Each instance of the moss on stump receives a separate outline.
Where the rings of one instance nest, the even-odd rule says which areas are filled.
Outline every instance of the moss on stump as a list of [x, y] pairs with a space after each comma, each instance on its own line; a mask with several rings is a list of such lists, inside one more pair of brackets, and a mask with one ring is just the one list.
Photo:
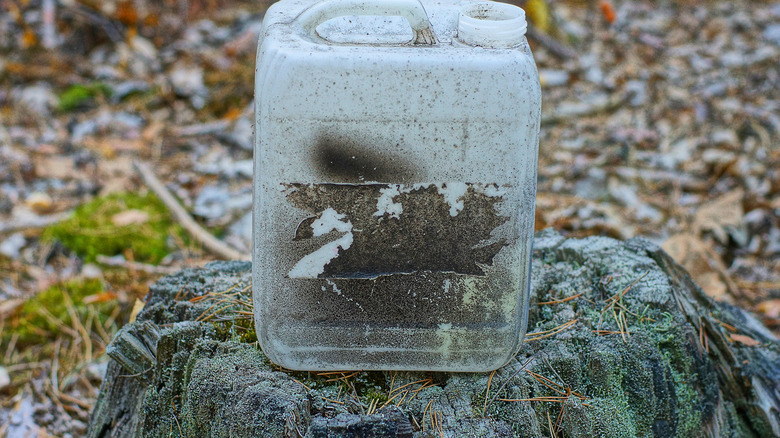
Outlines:
[[514, 361], [493, 373], [451, 373], [369, 372], [320, 375], [282, 370], [270, 363], [256, 344], [249, 309], [251, 266], [247, 263], [215, 263], [165, 278], [152, 287], [146, 304], [137, 321], [122, 330], [108, 349], [112, 359], [90, 422], [89, 437], [439, 437], [762, 437], [780, 435], [780, 345], [764, 327], [744, 311], [709, 300], [678, 265], [654, 244], [640, 238], [622, 242], [607, 238], [569, 239], [547, 230], [535, 238], [528, 340]]

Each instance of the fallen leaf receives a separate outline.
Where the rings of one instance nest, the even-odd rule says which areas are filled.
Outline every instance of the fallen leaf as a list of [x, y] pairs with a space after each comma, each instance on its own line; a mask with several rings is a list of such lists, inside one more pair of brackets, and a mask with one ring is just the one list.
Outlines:
[[141, 138], [146, 142], [148, 142], [159, 139], [161, 134], [165, 128], [165, 124], [159, 121], [154, 120], [142, 131]]
[[524, 8], [529, 19], [536, 28], [543, 32], [548, 32], [550, 25], [550, 15], [549, 8], [545, 0], [528, 0], [525, 4]]
[[704, 290], [707, 295], [717, 300], [723, 301], [727, 296], [728, 288], [725, 282], [721, 280], [721, 275], [716, 272], [706, 272], [702, 273], [699, 273], [695, 278], [696, 283]]
[[10, 376], [8, 372], [4, 367], [0, 366], [0, 391], [4, 390], [11, 385], [11, 381]]
[[772, 299], [761, 302], [757, 306], [757, 310], [761, 313], [767, 317], [776, 319], [780, 317], [780, 299]]
[[132, 323], [136, 320], [137, 316], [143, 308], [145, 304], [144, 302], [139, 299], [136, 299], [133, 306], [128, 322], [128, 323]]
[[23, 32], [22, 43], [22, 48], [29, 48], [37, 44], [38, 39], [34, 31], [28, 28]]
[[89, 295], [84, 297], [82, 301], [86, 304], [92, 304], [105, 302], [114, 300], [117, 298], [117, 294], [113, 292], [102, 292], [95, 294]]
[[54, 206], [53, 200], [48, 194], [41, 192], [34, 192], [27, 198], [25, 202], [29, 208], [33, 210], [36, 214], [44, 214], [49, 213], [53, 210]]
[[678, 263], [684, 267], [707, 295], [717, 300], [732, 302], [732, 298], [728, 293], [735, 290], [733, 286], [725, 265], [718, 255], [704, 242], [697, 236], [691, 233], [680, 233], [670, 237], [662, 244], [662, 248]]
[[729, 335], [732, 341], [740, 342], [741, 343], [748, 346], [757, 346], [761, 344], [761, 343], [750, 337], [745, 335], [734, 334], [730, 334], [732, 335]]
[[120, 227], [131, 225], [138, 225], [143, 224], [149, 221], [149, 214], [143, 210], [131, 209], [116, 214], [112, 216], [112, 223], [117, 226]]
[[77, 172], [72, 160], [68, 159], [64, 159], [60, 156], [46, 156], [35, 160], [36, 174], [40, 176], [55, 179], [66, 180], [80, 177], [81, 172]]
[[694, 217], [693, 229], [698, 232], [707, 231], [711, 231], [717, 240], [722, 243], [728, 243], [728, 236], [725, 228], [728, 226], [738, 226], [742, 221], [744, 214], [742, 203], [744, 196], [744, 191], [741, 189], [736, 189], [713, 200], [703, 203], [699, 208]]
[[115, 18], [122, 23], [126, 25], [134, 25], [138, 20], [138, 13], [136, 9], [131, 1], [124, 0], [117, 2], [117, 9], [115, 14]]
[[614, 22], [616, 17], [616, 13], [613, 5], [608, 1], [603, 1], [599, 2], [599, 7], [606, 21], [610, 24]]

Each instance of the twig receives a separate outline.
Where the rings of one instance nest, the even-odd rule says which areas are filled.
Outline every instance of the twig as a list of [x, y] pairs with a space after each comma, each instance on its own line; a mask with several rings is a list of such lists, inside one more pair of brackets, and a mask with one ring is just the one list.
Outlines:
[[110, 257], [103, 255], [97, 255], [96, 260], [101, 264], [108, 266], [125, 268], [130, 270], [139, 271], [155, 274], [171, 274], [177, 272], [178, 269], [170, 267], [160, 266], [130, 261], [126, 260], [122, 255]]
[[529, 342], [553, 336], [569, 328], [575, 324], [579, 319], [574, 319], [558, 326], [552, 329], [536, 332], [528, 333], [525, 338], [524, 342]]
[[564, 111], [557, 111], [541, 115], [541, 125], [553, 124], [564, 120], [592, 116], [601, 113], [614, 111], [624, 104], [630, 97], [634, 93], [630, 92], [626, 92], [617, 96], [613, 96], [602, 101], [589, 104], [584, 102], [578, 105], [573, 105]]
[[484, 416], [487, 408], [490, 389], [493, 378], [496, 372], [496, 370], [492, 371], [488, 379], [487, 386], [484, 403], [483, 405], [482, 416]]
[[537, 29], [532, 25], [528, 23], [527, 33], [528, 37], [534, 40], [551, 52], [554, 55], [565, 60], [577, 58], [577, 52], [572, 48], [561, 43], [549, 35]]
[[537, 305], [547, 305], [563, 303], [577, 298], [581, 296], [584, 292], [582, 292], [575, 295], [560, 299], [537, 303]]
[[320, 398], [326, 401], [342, 405], [346, 404], [345, 403], [341, 401], [335, 400], [329, 398], [323, 397], [325, 396], [320, 396]]
[[229, 120], [218, 120], [218, 121], [188, 125], [176, 128], [173, 128], [173, 134], [177, 136], [192, 136], [212, 134], [225, 130], [231, 123]]
[[49, 49], [55, 48], [57, 44], [57, 39], [55, 18], [56, 12], [56, 0], [43, 0], [41, 8], [42, 24], [42, 44], [44, 48]]
[[21, 307], [26, 303], [26, 299], [16, 298], [9, 298], [0, 304], [0, 321], [4, 320], [8, 316], [14, 313], [17, 309]]
[[86, 409], [91, 410], [93, 406], [89, 404], [89, 403], [71, 396], [65, 393], [64, 393], [53, 387], [52, 389], [58, 397], [66, 402], [74, 404], [82, 408]]
[[25, 363], [21, 363], [13, 365], [5, 366], [6, 371], [11, 372], [22, 371], [32, 369], [37, 369], [44, 368], [47, 364], [44, 362], [29, 362]]
[[73, 210], [63, 212], [45, 216], [38, 216], [26, 218], [22, 221], [11, 221], [4, 223], [0, 223], [0, 234], [9, 233], [34, 229], [44, 228], [55, 223], [62, 221], [72, 215]]
[[114, 44], [123, 40], [124, 28], [119, 22], [109, 19], [97, 12], [89, 8], [75, 2], [64, 2], [58, 2], [63, 8], [63, 15], [69, 15], [89, 21], [102, 29]]
[[521, 366], [521, 367], [517, 370], [507, 379], [503, 383], [496, 392], [492, 399], [490, 401], [484, 408], [483, 412], [483, 416], [487, 409], [498, 397], [501, 392], [510, 381], [520, 372], [526, 369], [527, 365], [530, 363], [534, 356], [530, 356]]
[[310, 391], [311, 389], [310, 387], [296, 379], [292, 378], [291, 379], [291, 380], [299, 384], [305, 388], [306, 389]]
[[196, 240], [213, 253], [226, 259], [233, 260], [249, 260], [250, 256], [237, 251], [215, 237], [198, 224], [181, 205], [170, 192], [161, 182], [146, 163], [134, 161], [133, 166], [136, 171], [141, 177], [145, 183], [161, 200], [171, 212], [175, 220]]
[[[392, 401], [398, 397], [403, 395], [405, 397], [406, 394], [408, 394], [408, 391], [401, 391], [394, 395], [385, 402], [379, 409], [381, 409], [385, 407], [391, 403]], [[399, 402], [399, 403], [403, 401], [403, 397]]]
[[120, 375], [117, 377], [121, 378], [124, 378], [137, 377], [142, 375], [154, 369], [154, 365], [138, 373], [129, 375]]

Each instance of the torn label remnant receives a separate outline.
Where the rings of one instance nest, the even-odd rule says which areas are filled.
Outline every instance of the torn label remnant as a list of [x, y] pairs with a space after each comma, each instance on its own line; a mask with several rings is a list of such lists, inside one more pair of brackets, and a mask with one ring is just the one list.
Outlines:
[[[505, 201], [501, 193], [508, 188], [498, 188], [495, 184], [461, 183], [447, 183], [434, 184], [313, 184], [287, 183], [287, 200], [297, 208], [314, 215], [302, 220], [297, 226], [294, 237], [296, 251], [309, 251], [289, 272], [289, 278], [331, 278], [356, 279], [428, 271], [485, 276], [484, 266], [491, 266], [497, 253], [508, 244], [504, 235], [494, 231], [510, 219], [498, 211], [498, 206]], [[338, 239], [322, 245], [321, 239], [311, 240], [331, 232], [347, 233]]]
[[439, 194], [443, 195], [445, 200], [450, 206], [449, 212], [451, 217], [457, 216], [458, 212], [464, 209], [463, 196], [466, 194], [468, 187], [466, 183], [459, 182], [457, 183], [445, 183], [436, 185]]
[[321, 236], [333, 231], [343, 232], [347, 234], [334, 241], [328, 243], [304, 257], [289, 271], [288, 276], [291, 278], [316, 278], [325, 271], [325, 266], [339, 255], [339, 250], [345, 250], [349, 249], [353, 242], [352, 225], [349, 221], [341, 222], [346, 217], [331, 208], [322, 211], [320, 218], [311, 223], [312, 233], [313, 236]]
[[399, 186], [397, 185], [390, 185], [386, 188], [380, 189], [381, 196], [377, 199], [377, 210], [374, 214], [374, 216], [380, 216], [388, 215], [393, 218], [398, 219], [400, 215], [403, 211], [403, 207], [401, 203], [393, 201], [393, 198], [400, 195]]

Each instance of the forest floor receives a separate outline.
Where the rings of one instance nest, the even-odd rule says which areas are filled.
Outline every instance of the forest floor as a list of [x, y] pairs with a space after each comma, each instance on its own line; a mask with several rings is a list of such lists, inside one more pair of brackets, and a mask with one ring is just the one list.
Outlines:
[[[185, 2], [12, 0], [0, 6], [0, 437], [26, 430], [57, 436], [83, 436], [106, 364], [104, 348], [118, 328], [132, 319], [152, 282], [161, 275], [221, 258], [219, 251], [201, 245], [149, 188], [149, 171], [170, 191], [204, 229], [237, 253], [248, 254], [251, 243], [253, 83], [256, 44], [266, 6], [263, 2], [194, 0]], [[761, 1], [638, 1], [582, 2], [561, 0], [553, 2], [528, 1], [527, 8], [536, 30], [530, 39], [544, 91], [536, 228], [553, 227], [571, 236], [606, 235], [621, 239], [640, 235], [660, 244], [687, 269], [709, 296], [753, 311], [776, 333], [780, 332], [780, 5]], [[148, 162], [144, 178], [132, 162]]]

